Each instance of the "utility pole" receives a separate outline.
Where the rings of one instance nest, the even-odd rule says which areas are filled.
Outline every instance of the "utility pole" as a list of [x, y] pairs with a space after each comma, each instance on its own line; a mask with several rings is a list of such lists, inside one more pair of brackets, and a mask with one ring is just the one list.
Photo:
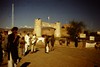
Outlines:
[[13, 29], [14, 25], [14, 3], [12, 3], [12, 22], [11, 26]]

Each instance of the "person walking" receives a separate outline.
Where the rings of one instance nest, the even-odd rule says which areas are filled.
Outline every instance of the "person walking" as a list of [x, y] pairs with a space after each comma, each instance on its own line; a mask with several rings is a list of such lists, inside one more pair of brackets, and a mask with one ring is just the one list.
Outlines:
[[9, 64], [8, 62], [8, 67], [10, 66], [11, 67], [16, 67], [19, 59], [18, 52], [19, 38], [21, 38], [17, 35], [18, 27], [14, 27], [11, 29], [12, 33], [8, 35], [8, 42], [7, 46], [8, 52], [8, 61], [12, 59], [12, 62], [10, 64], [14, 65], [13, 66], [9, 65]]

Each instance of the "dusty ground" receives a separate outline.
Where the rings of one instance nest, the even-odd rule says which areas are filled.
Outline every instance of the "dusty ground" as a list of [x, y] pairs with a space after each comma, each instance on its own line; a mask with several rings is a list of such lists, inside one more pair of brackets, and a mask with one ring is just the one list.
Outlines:
[[[80, 48], [82, 49], [78, 48], [72, 48], [65, 46], [55, 46], [55, 50], [50, 52], [48, 53], [50, 54], [46, 54], [44, 51], [44, 46], [42, 46], [38, 47], [39, 51], [36, 51], [38, 52], [32, 54], [30, 53], [25, 56], [23, 56], [20, 62], [19, 62], [17, 67], [100, 67], [100, 50], [97, 50], [93, 48]], [[7, 67], [7, 60], [6, 63], [1, 66], [0, 67]]]

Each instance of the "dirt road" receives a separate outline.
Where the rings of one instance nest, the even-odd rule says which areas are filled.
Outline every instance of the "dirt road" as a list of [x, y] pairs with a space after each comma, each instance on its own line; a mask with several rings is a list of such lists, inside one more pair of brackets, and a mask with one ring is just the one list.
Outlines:
[[50, 52], [48, 53], [50, 54], [46, 54], [44, 51], [44, 48], [39, 48], [39, 51], [35, 53], [31, 54], [30, 53], [27, 55], [23, 57], [22, 58], [22, 59], [18, 65], [18, 67], [100, 67], [100, 50], [95, 50], [94, 48], [82, 49], [76, 48], [62, 47], [55, 47], [55, 50]]
[[[37, 53], [31, 53], [33, 54], [30, 53], [25, 56], [23, 56], [20, 62], [19, 62], [17, 67], [100, 67], [100, 50], [97, 50], [93, 48], [86, 48], [82, 49], [78, 48], [62, 47], [58, 47], [56, 46], [54, 51], [49, 52], [49, 54], [46, 54], [44, 51], [44, 47], [39, 47], [39, 51], [35, 52]], [[0, 66], [1, 67], [7, 67], [7, 64]]]

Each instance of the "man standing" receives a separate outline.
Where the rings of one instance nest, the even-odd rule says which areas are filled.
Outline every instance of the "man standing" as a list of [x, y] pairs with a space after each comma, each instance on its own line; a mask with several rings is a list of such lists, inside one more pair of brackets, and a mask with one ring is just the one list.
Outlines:
[[31, 49], [31, 53], [36, 52], [36, 43], [37, 41], [36, 34], [33, 34], [31, 41], [32, 41]]
[[7, 49], [8, 37], [8, 31], [4, 31], [2, 35], [2, 43], [3, 55], [3, 59], [6, 55], [7, 57]]
[[2, 36], [0, 31], [0, 66], [3, 60], [3, 57], [2, 46], [1, 47], [2, 41]]
[[20, 42], [21, 54], [21, 55], [25, 55], [25, 51], [24, 53], [25, 49], [25, 38], [23, 37], [21, 37]]
[[[17, 35], [18, 28], [17, 27], [13, 27], [11, 31], [12, 31], [12, 33], [8, 35], [8, 44], [7, 44], [7, 48], [8, 48], [8, 61], [11, 60], [11, 58], [12, 58], [13, 64], [14, 64], [14, 67], [16, 67], [17, 64], [17, 61], [19, 59], [19, 56], [18, 56], [18, 44], [19, 44], [19, 39], [20, 37]], [[11, 57], [12, 56], [12, 57]]]
[[26, 41], [25, 46], [25, 55], [27, 53], [28, 49], [28, 48], [30, 45], [30, 37], [28, 32], [25, 36], [25, 43]]
[[50, 40], [50, 36], [46, 35], [45, 44], [45, 53], [49, 53], [50, 49], [49, 44]]

